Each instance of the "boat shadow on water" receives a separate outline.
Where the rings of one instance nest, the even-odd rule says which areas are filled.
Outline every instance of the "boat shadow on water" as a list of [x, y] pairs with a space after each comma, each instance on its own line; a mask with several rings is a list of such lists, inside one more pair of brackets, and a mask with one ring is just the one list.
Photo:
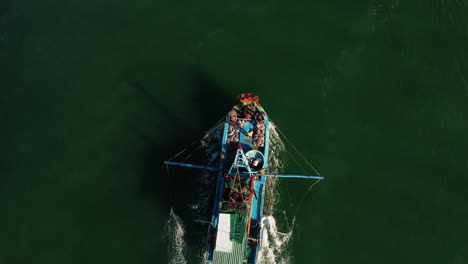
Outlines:
[[[155, 134], [161, 129], [172, 131], [162, 142], [149, 136], [141, 136], [146, 145], [144, 155], [144, 166], [141, 176], [141, 190], [144, 195], [154, 198], [163, 206], [165, 212], [174, 212], [183, 221], [183, 225], [186, 231], [184, 235], [184, 257], [189, 263], [199, 258], [205, 246], [207, 224], [199, 221], [209, 221], [210, 219], [216, 183], [216, 175], [204, 171], [186, 168], [168, 168], [162, 162], [175, 155], [180, 151], [202, 137], [206, 129], [214, 125], [228, 111], [225, 107], [233, 104], [232, 97], [226, 94], [219, 84], [209, 75], [199, 70], [191, 69], [184, 72], [183, 77], [190, 92], [190, 101], [194, 103], [194, 107], [190, 110], [194, 116], [200, 116], [199, 123], [196, 127], [191, 126], [177, 114], [177, 105], [169, 107], [164, 106], [151, 94], [151, 90], [140, 84], [133, 85], [148, 97], [158, 115], [167, 117], [163, 127], [154, 127]], [[191, 162], [201, 164], [206, 164], [206, 157], [203, 151], [190, 157]], [[160, 124], [162, 120], [155, 120], [155, 124]], [[199, 146], [198, 142], [193, 145]]]

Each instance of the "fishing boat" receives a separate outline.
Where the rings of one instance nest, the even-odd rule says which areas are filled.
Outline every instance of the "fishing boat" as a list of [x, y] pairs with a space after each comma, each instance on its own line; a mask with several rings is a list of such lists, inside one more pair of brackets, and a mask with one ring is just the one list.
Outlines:
[[265, 188], [268, 178], [273, 177], [291, 178], [324, 179], [319, 175], [293, 175], [271, 174], [268, 166], [269, 155], [270, 129], [271, 123], [265, 111], [259, 102], [259, 98], [249, 93], [240, 95], [239, 101], [226, 116], [213, 130], [222, 130], [221, 148], [220, 158], [217, 166], [212, 167], [201, 164], [195, 164], [165, 161], [165, 164], [215, 171], [217, 176], [216, 189], [211, 219], [208, 231], [206, 251], [204, 256], [206, 264], [256, 264], [262, 244], [263, 230], [269, 222], [262, 220], [265, 198]]

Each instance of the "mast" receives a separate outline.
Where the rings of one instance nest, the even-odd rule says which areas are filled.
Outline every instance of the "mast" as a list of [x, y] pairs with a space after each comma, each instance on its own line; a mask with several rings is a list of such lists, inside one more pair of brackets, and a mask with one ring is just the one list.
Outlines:
[[249, 164], [245, 155], [243, 151], [242, 146], [240, 143], [237, 148], [236, 155], [233, 163], [228, 173], [230, 176], [235, 175], [236, 169], [237, 168], [245, 168], [250, 177], [252, 174], [252, 172], [250, 168]]

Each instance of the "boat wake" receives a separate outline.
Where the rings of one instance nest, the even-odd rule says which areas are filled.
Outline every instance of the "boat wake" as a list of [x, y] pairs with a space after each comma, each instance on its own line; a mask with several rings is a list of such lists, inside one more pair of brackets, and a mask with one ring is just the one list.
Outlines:
[[284, 168], [284, 164], [280, 156], [286, 149], [284, 142], [281, 139], [276, 126], [273, 122], [270, 121], [269, 133], [270, 137], [269, 152], [269, 163], [268, 165], [270, 172], [278, 173]]
[[[264, 226], [262, 245], [258, 254], [258, 264], [289, 264], [293, 263], [292, 256], [288, 249], [288, 245], [293, 233], [294, 221], [294, 217], [291, 222], [285, 214], [281, 218], [280, 226], [287, 226], [290, 231], [284, 232], [279, 232], [277, 224], [277, 220], [278, 211], [276, 206], [280, 200], [279, 189], [279, 181], [277, 177], [271, 177], [267, 180], [265, 192], [265, 202], [263, 210], [264, 214], [263, 220], [267, 220], [268, 224]], [[166, 237], [168, 241], [168, 264], [187, 264], [188, 252], [186, 242], [184, 239], [185, 232], [183, 220], [175, 214], [171, 207], [165, 231]], [[197, 190], [199, 196], [193, 203], [186, 205], [192, 210], [192, 216], [196, 219], [207, 219], [210, 213], [210, 208], [205, 204], [210, 204], [211, 194], [205, 191], [211, 189], [215, 183], [214, 179], [216, 174], [212, 172], [205, 171], [200, 174]], [[279, 135], [274, 124], [270, 122], [269, 167], [270, 174], [279, 174], [284, 167], [284, 163], [280, 157], [285, 149], [285, 145]], [[208, 132], [204, 135], [201, 143], [205, 158], [208, 162], [208, 166], [216, 166], [219, 159], [219, 153], [221, 134], [217, 131], [212, 134]]]
[[185, 231], [183, 222], [181, 218], [175, 214], [171, 207], [169, 217], [166, 223], [165, 232], [168, 243], [168, 264], [187, 264], [187, 262], [184, 254], [186, 249], [186, 246], [184, 238]]
[[[282, 141], [273, 122], [270, 122], [270, 126], [269, 131], [270, 137], [268, 165], [269, 170], [270, 174], [279, 174], [284, 167], [284, 163], [281, 158], [281, 154], [286, 150], [285, 145]], [[263, 211], [265, 215], [273, 215], [277, 203], [279, 202], [280, 198], [279, 192], [277, 191], [279, 186], [279, 181], [278, 177], [271, 177], [267, 179], [265, 191], [266, 195], [265, 196]]]
[[267, 221], [269, 223], [263, 227], [263, 239], [261, 248], [259, 253], [258, 260], [258, 264], [288, 264], [292, 263], [292, 259], [291, 255], [287, 249], [288, 242], [289, 242], [292, 236], [293, 231], [292, 229], [287, 233], [279, 232], [277, 227], [276, 220], [273, 216], [266, 216], [263, 218], [263, 222]]
[[[166, 223], [165, 234], [168, 244], [168, 264], [186, 264], [193, 261], [190, 252], [194, 250], [187, 247], [184, 220], [176, 214], [171, 207], [168, 219]], [[197, 179], [194, 190], [195, 195], [193, 202], [186, 205], [190, 209], [191, 215], [184, 215], [189, 219], [185, 219], [188, 225], [195, 220], [210, 219], [211, 207], [205, 205], [210, 204], [211, 194], [205, 190], [212, 190], [216, 182], [216, 173], [208, 171], [202, 171]], [[216, 167], [220, 155], [219, 150], [221, 147], [220, 143], [222, 136], [220, 129], [216, 130], [210, 130], [205, 133], [200, 141], [196, 150], [184, 158], [187, 159], [194, 154], [202, 156], [208, 166]], [[204, 250], [198, 256], [203, 256]], [[183, 207], [181, 210], [185, 210]], [[201, 238], [203, 241], [205, 238]]]
[[[277, 220], [273, 215], [277, 215], [278, 210], [274, 210], [280, 199], [279, 188], [279, 182], [278, 177], [271, 177], [267, 179], [265, 193], [264, 216], [261, 222], [268, 222], [268, 224], [264, 225], [262, 237], [263, 236], [262, 245], [259, 252], [258, 259], [258, 264], [289, 264], [293, 263], [291, 254], [288, 250], [288, 245], [293, 233], [294, 221], [293, 217], [291, 225], [288, 232], [282, 232], [278, 231]], [[273, 122], [270, 122], [270, 127], [269, 162], [268, 166], [271, 174], [279, 174], [284, 167], [283, 161], [280, 157], [285, 150], [285, 145], [281, 139]], [[288, 227], [290, 222], [285, 214], [283, 214], [284, 220]]]

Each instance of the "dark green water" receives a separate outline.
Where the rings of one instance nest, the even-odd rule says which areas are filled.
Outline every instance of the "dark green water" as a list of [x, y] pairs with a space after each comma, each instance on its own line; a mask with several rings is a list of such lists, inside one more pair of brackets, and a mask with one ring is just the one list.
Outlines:
[[[463, 0], [365, 1], [135, 1], [54, 1], [2, 0], [0, 4], [0, 108], [2, 157], [0, 163], [0, 263], [168, 263], [168, 241], [165, 227], [171, 207], [184, 219], [195, 191], [189, 183], [176, 188], [181, 171], [166, 174], [160, 163], [200, 136], [234, 103], [236, 94], [249, 91], [257, 93], [272, 119], [300, 150], [327, 178], [309, 193], [300, 208], [287, 253], [300, 263], [468, 263], [468, 2]], [[283, 181], [279, 190], [283, 197], [277, 209], [292, 216], [310, 181]], [[191, 256], [197, 247], [193, 234], [186, 239], [186, 253]], [[186, 234], [198, 229], [186, 219]], [[299, 172], [291, 162], [286, 171]], [[188, 263], [199, 263], [188, 256]]]

